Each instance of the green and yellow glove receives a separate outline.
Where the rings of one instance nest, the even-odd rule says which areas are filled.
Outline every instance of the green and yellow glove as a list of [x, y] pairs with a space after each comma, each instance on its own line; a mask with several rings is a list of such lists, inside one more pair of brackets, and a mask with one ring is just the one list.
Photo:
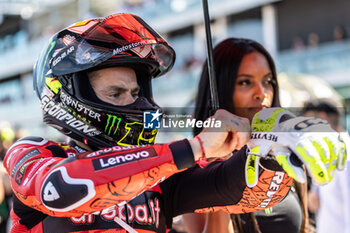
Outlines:
[[267, 108], [257, 113], [253, 118], [251, 139], [248, 143], [249, 152], [246, 164], [246, 182], [248, 187], [252, 187], [256, 185], [258, 179], [259, 157], [276, 159], [288, 175], [292, 177], [297, 181], [302, 183], [307, 181], [301, 164], [304, 164], [310, 175], [315, 183], [321, 185], [330, 182], [333, 178], [336, 169], [340, 170], [344, 169], [347, 154], [346, 145], [342, 139], [342, 135], [333, 130], [327, 122], [320, 119], [305, 117], [297, 117], [293, 114], [285, 109], [281, 108]]

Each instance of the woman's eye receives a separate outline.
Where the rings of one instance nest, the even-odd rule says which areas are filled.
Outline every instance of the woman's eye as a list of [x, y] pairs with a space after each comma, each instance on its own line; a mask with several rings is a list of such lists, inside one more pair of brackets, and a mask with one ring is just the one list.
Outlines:
[[251, 81], [249, 80], [242, 80], [238, 82], [238, 85], [243, 86], [245, 86], [251, 84]]
[[274, 85], [275, 83], [275, 79], [274, 81], [271, 77], [269, 80], [268, 78], [265, 82], [266, 85]]

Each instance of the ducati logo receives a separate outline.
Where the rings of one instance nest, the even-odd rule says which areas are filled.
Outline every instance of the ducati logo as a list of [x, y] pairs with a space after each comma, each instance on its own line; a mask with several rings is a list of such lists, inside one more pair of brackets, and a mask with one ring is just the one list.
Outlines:
[[60, 197], [56, 189], [51, 182], [48, 182], [45, 188], [44, 189], [43, 199], [46, 201], [53, 201], [59, 199]]

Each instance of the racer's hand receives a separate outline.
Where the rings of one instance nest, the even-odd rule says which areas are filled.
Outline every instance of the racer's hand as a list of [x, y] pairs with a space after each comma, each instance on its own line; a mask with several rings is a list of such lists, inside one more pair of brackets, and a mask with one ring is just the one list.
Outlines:
[[267, 108], [257, 113], [253, 119], [251, 140], [247, 143], [250, 150], [248, 157], [246, 169], [247, 177], [247, 184], [254, 186], [257, 175], [259, 158], [255, 156], [266, 157], [271, 154], [278, 162], [289, 176], [293, 177], [297, 182], [305, 182], [306, 178], [301, 166], [301, 162], [305, 165], [315, 184], [325, 184], [331, 181], [334, 176], [335, 169], [344, 169], [346, 158], [346, 146], [338, 133], [332, 129], [326, 121], [320, 119], [305, 117], [298, 117], [286, 110], [281, 108]]
[[[249, 120], [245, 118], [239, 117], [225, 110], [220, 109], [210, 118], [213, 118], [217, 121], [221, 121], [221, 127], [219, 128], [212, 127], [204, 128], [202, 132], [198, 136], [202, 142], [203, 147], [205, 154], [207, 158], [214, 157], [220, 157], [225, 156], [229, 154], [233, 151], [242, 147], [249, 141], [250, 137], [250, 127]], [[196, 161], [202, 156], [202, 152], [199, 140], [196, 137], [190, 140], [189, 140], [193, 150]]]

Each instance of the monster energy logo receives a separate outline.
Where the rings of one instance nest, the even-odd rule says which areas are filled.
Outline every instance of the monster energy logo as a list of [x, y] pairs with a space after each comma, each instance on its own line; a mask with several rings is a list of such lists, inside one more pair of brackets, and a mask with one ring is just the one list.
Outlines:
[[[107, 123], [105, 127], [105, 132], [109, 135], [111, 135], [111, 133], [114, 127], [113, 136], [114, 135], [115, 135], [119, 126], [120, 122], [121, 122], [121, 118], [119, 118], [116, 116], [111, 115], [107, 114], [108, 118]], [[118, 121], [116, 127], [113, 126], [115, 126], [116, 119]]]
[[79, 120], [74, 116], [66, 110], [61, 107], [60, 105], [56, 105], [54, 101], [50, 100], [50, 98], [46, 96], [43, 96], [41, 102], [41, 107], [44, 112], [60, 121], [61, 122], [63, 122], [73, 128], [86, 134], [90, 136], [95, 136], [101, 134], [101, 132], [94, 127], [91, 126], [87, 124], [83, 121]]

